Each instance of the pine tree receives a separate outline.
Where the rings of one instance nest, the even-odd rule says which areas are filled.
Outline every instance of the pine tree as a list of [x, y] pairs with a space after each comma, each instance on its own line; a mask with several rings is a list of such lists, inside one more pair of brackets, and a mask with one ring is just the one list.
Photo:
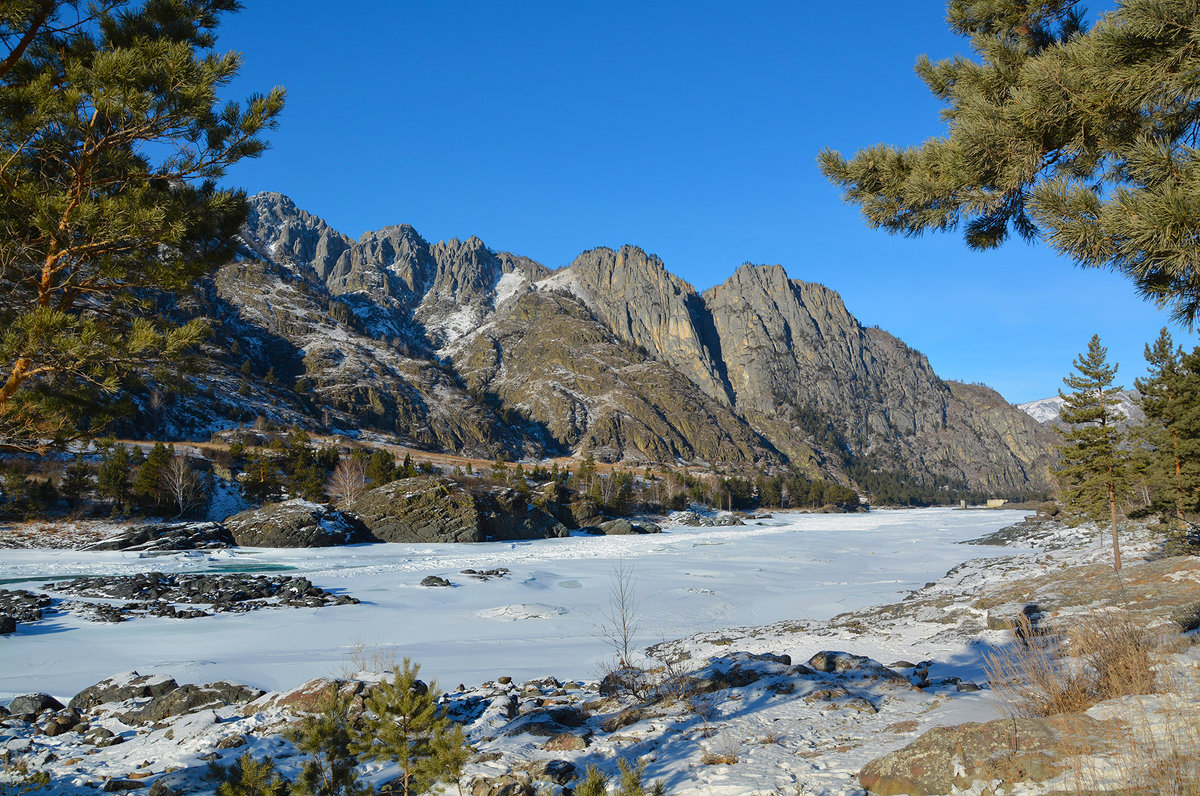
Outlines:
[[100, 497], [127, 509], [130, 504], [130, 479], [135, 465], [133, 456], [124, 444], [116, 444], [106, 455], [98, 468], [96, 491]]
[[276, 772], [273, 758], [267, 757], [256, 761], [248, 752], [241, 755], [239, 759], [227, 767], [212, 764], [212, 776], [220, 781], [216, 791], [216, 796], [288, 796], [289, 790], [288, 783]]
[[397, 475], [394, 455], [389, 451], [378, 449], [372, 453], [367, 463], [366, 476], [372, 487], [377, 487], [396, 480]]
[[132, 493], [139, 499], [139, 503], [143, 508], [153, 510], [162, 508], [169, 502], [164, 487], [164, 473], [174, 454], [173, 444], [170, 449], [163, 443], [157, 441], [133, 478]]
[[1183, 473], [1180, 445], [1181, 416], [1185, 401], [1185, 376], [1181, 364], [1182, 352], [1175, 346], [1167, 329], [1163, 328], [1154, 344], [1145, 347], [1148, 375], [1145, 379], [1135, 379], [1134, 384], [1140, 395], [1140, 403], [1146, 418], [1141, 439], [1150, 450], [1150, 459], [1145, 467], [1148, 478], [1156, 481], [1166, 499], [1154, 502], [1172, 504], [1177, 521], [1182, 529], [1184, 518], [1184, 500]]
[[74, 461], [66, 468], [60, 486], [60, 492], [73, 508], [77, 507], [80, 502], [94, 487], [94, 481], [90, 469], [84, 461], [82, 455], [78, 455]]
[[401, 776], [392, 785], [394, 793], [411, 796], [425, 792], [437, 781], [461, 774], [465, 744], [461, 739], [461, 733], [455, 735], [449, 720], [439, 713], [437, 685], [435, 681], [426, 684], [417, 679], [420, 667], [406, 657], [390, 682], [385, 681], [372, 692], [366, 703], [367, 712], [350, 748], [362, 758], [393, 761], [400, 766]]
[[1118, 417], [1114, 409], [1119, 400], [1117, 393], [1121, 388], [1113, 385], [1118, 365], [1109, 366], [1106, 360], [1108, 350], [1101, 346], [1098, 334], [1089, 341], [1088, 351], [1073, 362], [1076, 372], [1063, 379], [1072, 393], [1059, 393], [1065, 402], [1060, 417], [1068, 428], [1060, 432], [1063, 443], [1058, 449], [1061, 458], [1054, 471], [1065, 483], [1064, 498], [1067, 505], [1099, 523], [1107, 517], [1111, 522], [1115, 570], [1121, 569], [1116, 500], [1127, 487], [1127, 451], [1122, 449], [1123, 434], [1117, 426]]
[[577, 482], [576, 487], [577, 491], [585, 492], [590, 490], [597, 471], [595, 459], [591, 451], [587, 450], [576, 473]]
[[823, 173], [843, 190], [846, 201], [859, 205], [869, 226], [907, 235], [963, 228], [967, 245], [980, 250], [1000, 246], [1013, 231], [1025, 239], [1044, 238], [1054, 249], [1083, 266], [1120, 270], [1132, 280], [1138, 292], [1161, 306], [1171, 305], [1175, 318], [1191, 321], [1200, 311], [1200, 244], [1195, 234], [1200, 175], [1194, 147], [1200, 128], [1194, 76], [1200, 71], [1200, 51], [1193, 40], [1200, 23], [1200, 5], [1192, 0], [1126, 0], [1085, 30], [1081, 0], [949, 0], [947, 17], [952, 31], [968, 38], [978, 61], [960, 56], [935, 63], [922, 56], [915, 69], [937, 99], [946, 104], [947, 133], [908, 150], [878, 144], [847, 159], [827, 148], [818, 158]]
[[356, 796], [370, 791], [358, 785], [355, 771], [356, 761], [351, 751], [353, 740], [350, 713], [350, 700], [332, 687], [328, 694], [319, 702], [315, 713], [305, 715], [298, 727], [288, 732], [288, 738], [294, 742], [298, 751], [309, 756], [291, 790], [291, 796]]
[[204, 338], [207, 329], [200, 320], [173, 328], [156, 309], [154, 294], [191, 291], [197, 278], [233, 256], [236, 234], [248, 208], [243, 192], [216, 187], [230, 165], [264, 151], [261, 133], [273, 127], [284, 103], [283, 89], [218, 106], [219, 95], [237, 75], [241, 58], [235, 53], [216, 54], [214, 31], [222, 14], [238, 8], [236, 0], [150, 1], [12, 0], [0, 14], [0, 248], [0, 436], [6, 446], [42, 447], [43, 443], [95, 433], [118, 409], [110, 400], [129, 375], [177, 358]]

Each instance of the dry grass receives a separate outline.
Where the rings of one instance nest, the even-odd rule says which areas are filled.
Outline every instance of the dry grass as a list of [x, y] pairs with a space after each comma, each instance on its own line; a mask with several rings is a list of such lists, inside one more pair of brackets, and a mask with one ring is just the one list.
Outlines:
[[1200, 672], [1195, 665], [1178, 666], [1168, 675], [1170, 653], [1182, 650], [1180, 635], [1148, 627], [1144, 619], [1123, 611], [1095, 612], [1078, 620], [1066, 635], [1039, 633], [1025, 616], [1014, 627], [1015, 641], [1009, 648], [988, 657], [987, 666], [992, 683], [1014, 716], [1042, 716], [1083, 711], [1100, 702], [1125, 698], [1107, 707], [1111, 740], [1100, 743], [1105, 748], [1092, 748], [1082, 739], [1063, 737], [1054, 757], [1068, 762], [1070, 784], [1077, 793], [1144, 794], [1170, 794], [1174, 796], [1200, 796]]
[[986, 666], [991, 683], [1013, 714], [1019, 716], [1046, 716], [1083, 711], [1099, 702], [1126, 695], [1155, 693], [1157, 664], [1164, 641], [1163, 635], [1147, 628], [1143, 620], [1123, 612], [1097, 612], [1082, 618], [1067, 635], [1039, 631], [1028, 616], [1021, 616], [1013, 628], [1015, 640], [1008, 648], [986, 656]]

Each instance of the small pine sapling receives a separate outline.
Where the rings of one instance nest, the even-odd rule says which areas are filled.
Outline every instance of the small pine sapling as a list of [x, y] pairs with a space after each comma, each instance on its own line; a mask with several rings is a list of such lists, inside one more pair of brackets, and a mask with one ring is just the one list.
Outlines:
[[215, 792], [217, 796], [287, 796], [290, 784], [275, 771], [274, 761], [270, 756], [257, 761], [248, 753], [244, 753], [239, 759], [226, 768], [215, 763], [210, 764], [210, 778], [218, 780], [219, 784]]
[[399, 765], [401, 775], [391, 784], [391, 791], [399, 796], [412, 796], [425, 792], [435, 783], [461, 774], [467, 748], [460, 731], [456, 733], [448, 719], [439, 713], [437, 684], [433, 680], [427, 685], [417, 678], [420, 667], [406, 657], [391, 682], [384, 681], [366, 701], [366, 711], [351, 746], [352, 751], [366, 759], [393, 761]]
[[355, 770], [356, 760], [351, 750], [352, 734], [349, 699], [333, 689], [318, 704], [318, 712], [305, 716], [298, 727], [286, 735], [296, 745], [297, 751], [310, 755], [291, 791], [295, 796], [356, 796], [369, 792], [358, 785]]

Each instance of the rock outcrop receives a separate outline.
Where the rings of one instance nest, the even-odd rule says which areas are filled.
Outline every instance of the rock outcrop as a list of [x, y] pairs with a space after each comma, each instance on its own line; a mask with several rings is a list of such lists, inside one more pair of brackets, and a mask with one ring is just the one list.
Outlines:
[[367, 528], [354, 516], [320, 504], [298, 499], [293, 499], [237, 514], [226, 519], [225, 525], [238, 546], [291, 548], [308, 547], [324, 547], [377, 541]]
[[377, 539], [386, 542], [478, 542], [561, 537], [567, 535], [567, 529], [550, 515], [527, 501], [520, 493], [505, 487], [481, 487], [476, 491], [448, 478], [420, 476], [398, 480], [368, 491], [354, 504], [357, 516]]

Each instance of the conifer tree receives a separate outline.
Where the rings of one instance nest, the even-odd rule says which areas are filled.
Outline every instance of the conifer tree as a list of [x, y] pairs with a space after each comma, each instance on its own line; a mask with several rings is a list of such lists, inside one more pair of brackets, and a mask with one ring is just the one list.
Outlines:
[[350, 748], [362, 758], [393, 761], [400, 766], [401, 775], [393, 785], [393, 792], [405, 796], [413, 796], [425, 792], [436, 782], [461, 774], [465, 744], [460, 733], [455, 735], [450, 721], [439, 713], [437, 684], [433, 680], [427, 685], [417, 678], [420, 667], [406, 657], [391, 681], [383, 683], [372, 692], [366, 703], [367, 710]]
[[366, 476], [372, 487], [377, 487], [395, 480], [397, 476], [394, 455], [389, 451], [381, 449], [373, 451], [367, 463]]
[[1088, 350], [1073, 362], [1077, 372], [1065, 377], [1064, 382], [1073, 392], [1059, 394], [1065, 401], [1060, 417], [1068, 427], [1060, 432], [1063, 443], [1058, 449], [1061, 458], [1054, 471], [1065, 484], [1064, 499], [1068, 506], [1099, 523], [1107, 518], [1111, 520], [1115, 571], [1121, 569], [1116, 500], [1127, 486], [1127, 451], [1122, 449], [1123, 435], [1117, 425], [1118, 417], [1114, 409], [1119, 400], [1114, 380], [1118, 365], [1107, 364], [1107, 349], [1101, 346], [1099, 336], [1094, 334], [1089, 343]]
[[1026, 239], [1041, 238], [1081, 266], [1116, 269], [1131, 279], [1139, 293], [1172, 310], [1176, 318], [1192, 321], [1200, 311], [1200, 243], [1195, 233], [1200, 192], [1200, 161], [1194, 148], [1200, 129], [1195, 75], [1200, 71], [1200, 48], [1194, 46], [1200, 7], [1194, 0], [1125, 0], [1085, 29], [1082, 0], [949, 0], [947, 18], [952, 31], [968, 38], [976, 59], [959, 56], [935, 63], [920, 57], [915, 70], [944, 108], [947, 133], [913, 148], [874, 145], [847, 159], [827, 148], [818, 158], [823, 174], [843, 189], [845, 201], [859, 205], [869, 226], [907, 235], [963, 228], [967, 245], [980, 250], [1000, 246], [1012, 232]]
[[84, 497], [93, 489], [94, 483], [90, 469], [84, 461], [82, 455], [78, 455], [74, 461], [66, 467], [60, 487], [60, 492], [73, 508], [77, 506]]
[[130, 480], [135, 464], [135, 457], [124, 444], [115, 444], [103, 459], [98, 469], [96, 491], [101, 498], [109, 500], [125, 508], [130, 505]]
[[132, 493], [139, 498], [140, 505], [152, 510], [164, 507], [167, 502], [164, 480], [166, 469], [174, 454], [173, 444], [170, 448], [161, 442], [157, 442], [153, 447], [142, 464], [138, 469], [132, 484]]
[[1186, 392], [1185, 377], [1181, 364], [1182, 353], [1174, 344], [1168, 330], [1164, 327], [1153, 345], [1147, 344], [1145, 348], [1148, 376], [1143, 379], [1135, 379], [1134, 384], [1140, 395], [1140, 403], [1146, 418], [1142, 433], [1143, 441], [1150, 450], [1151, 461], [1148, 467], [1150, 477], [1158, 476], [1156, 484], [1173, 507], [1177, 522], [1182, 527], [1184, 493], [1180, 433]]
[[273, 127], [284, 102], [283, 89], [220, 106], [218, 96], [238, 74], [240, 56], [213, 52], [220, 15], [238, 9], [237, 0], [102, 0], [12, 0], [0, 12], [0, 430], [4, 445], [33, 448], [96, 431], [115, 410], [103, 397], [113, 395], [130, 374], [178, 357], [202, 339], [207, 329], [200, 321], [174, 328], [156, 311], [155, 296], [191, 289], [196, 278], [230, 258], [247, 206], [244, 193], [216, 187], [230, 165], [264, 151], [263, 132]]
[[288, 738], [295, 743], [297, 750], [309, 756], [291, 790], [292, 796], [356, 796], [370, 792], [358, 785], [355, 770], [356, 760], [351, 750], [353, 739], [350, 712], [350, 700], [332, 687], [328, 694], [318, 703], [316, 712], [305, 715], [298, 727], [288, 733]]
[[223, 767], [213, 764], [213, 775], [221, 780], [216, 791], [216, 796], [288, 796], [290, 790], [287, 782], [276, 772], [273, 758], [267, 757], [257, 760], [248, 753], [244, 753], [237, 761], [227, 767]]

